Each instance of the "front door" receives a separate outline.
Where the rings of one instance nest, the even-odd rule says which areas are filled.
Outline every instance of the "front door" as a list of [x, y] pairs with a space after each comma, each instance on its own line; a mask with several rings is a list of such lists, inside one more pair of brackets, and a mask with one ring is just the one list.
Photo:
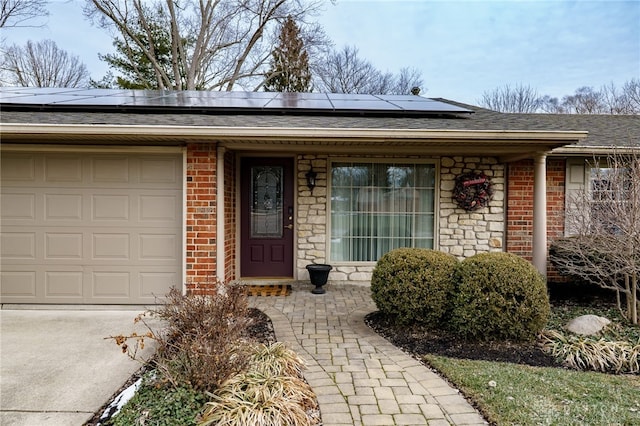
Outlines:
[[293, 188], [293, 162], [291, 158], [252, 158], [241, 159], [241, 250], [241, 277], [274, 277], [293, 278], [293, 225], [294, 221]]

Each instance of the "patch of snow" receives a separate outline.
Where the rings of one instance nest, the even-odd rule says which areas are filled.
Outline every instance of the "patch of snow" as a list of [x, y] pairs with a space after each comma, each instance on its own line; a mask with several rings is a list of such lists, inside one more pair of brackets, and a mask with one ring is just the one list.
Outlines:
[[135, 394], [139, 388], [142, 381], [142, 377], [141, 377], [115, 397], [113, 400], [105, 410], [99, 419], [98, 426], [100, 426], [102, 421], [107, 420], [114, 416], [118, 414], [122, 408]]

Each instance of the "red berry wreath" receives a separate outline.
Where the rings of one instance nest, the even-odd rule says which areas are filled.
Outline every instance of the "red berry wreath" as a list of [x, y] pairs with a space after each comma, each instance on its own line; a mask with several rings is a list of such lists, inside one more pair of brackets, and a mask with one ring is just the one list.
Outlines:
[[483, 173], [468, 172], [461, 175], [456, 178], [456, 183], [453, 192], [453, 198], [460, 207], [468, 211], [472, 211], [487, 206], [493, 194], [493, 190], [491, 182], [488, 176]]

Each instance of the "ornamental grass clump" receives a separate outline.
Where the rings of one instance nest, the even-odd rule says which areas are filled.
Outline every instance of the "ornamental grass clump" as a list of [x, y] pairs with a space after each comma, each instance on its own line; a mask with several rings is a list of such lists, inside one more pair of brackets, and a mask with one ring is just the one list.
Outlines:
[[546, 330], [542, 336], [542, 349], [563, 362], [567, 367], [578, 370], [591, 370], [606, 373], [612, 373], [619, 374], [623, 373], [640, 374], [640, 340], [634, 344], [627, 341], [614, 341], [603, 338], [596, 338], [589, 336], [569, 335], [553, 330]]
[[466, 339], [473, 340], [503, 340], [522, 341], [533, 340], [542, 330], [546, 324], [550, 311], [549, 300], [545, 281], [533, 265], [524, 259], [509, 253], [494, 252], [475, 255], [460, 262], [456, 269], [455, 279], [456, 287], [452, 296], [452, 308], [449, 326], [452, 332]]
[[305, 367], [304, 361], [297, 353], [290, 349], [285, 344], [278, 342], [268, 345], [261, 344], [254, 346], [249, 361], [252, 370], [268, 376], [283, 376], [302, 377], [302, 373]]
[[439, 327], [447, 311], [450, 294], [454, 287], [453, 276], [458, 260], [452, 255], [434, 250], [415, 248], [403, 248], [390, 251], [380, 258], [373, 271], [371, 283], [372, 298], [381, 312], [389, 316], [399, 324], [410, 324], [415, 323], [431, 328]]
[[295, 353], [280, 343], [270, 345], [261, 345], [254, 347], [249, 370], [227, 380], [216, 392], [208, 394], [211, 398], [199, 422], [199, 426], [218, 425], [234, 426], [255, 425], [268, 426], [311, 425], [311, 418], [307, 412], [317, 406], [314, 392], [302, 378], [303, 360]]

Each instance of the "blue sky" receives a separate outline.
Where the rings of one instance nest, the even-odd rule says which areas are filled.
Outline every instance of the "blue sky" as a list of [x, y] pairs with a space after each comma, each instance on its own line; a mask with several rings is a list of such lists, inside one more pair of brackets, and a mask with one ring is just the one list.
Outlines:
[[[612, 82], [618, 87], [632, 78], [640, 78], [640, 0], [623, 1], [607, 0], [541, 0], [535, 1], [445, 0], [337, 0], [335, 5], [327, 4], [325, 12], [318, 18], [337, 47], [356, 45], [361, 55], [382, 70], [396, 72], [402, 67], [414, 67], [422, 70], [426, 97], [442, 97], [476, 104], [483, 92], [505, 84], [523, 84], [533, 86], [539, 93], [559, 97], [572, 93], [581, 86], [599, 87]], [[47, 27], [41, 29], [5, 30], [2, 35], [7, 42], [23, 43], [28, 39], [53, 38], [60, 47], [80, 56], [95, 79], [100, 79], [108, 69], [97, 59], [97, 52], [106, 53], [112, 49], [108, 34], [90, 26], [81, 13], [81, 0], [53, 0], [50, 7], [51, 13]]]

